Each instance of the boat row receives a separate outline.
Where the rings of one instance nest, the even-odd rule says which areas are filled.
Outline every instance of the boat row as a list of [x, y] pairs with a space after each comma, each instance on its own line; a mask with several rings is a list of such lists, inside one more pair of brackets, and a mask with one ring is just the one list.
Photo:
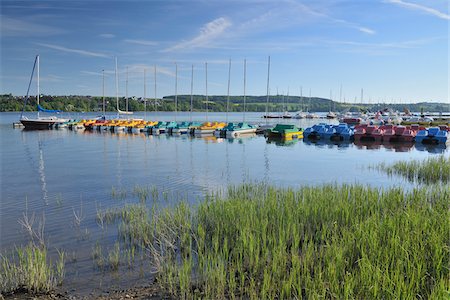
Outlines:
[[233, 122], [229, 123], [221, 122], [202, 122], [148, 121], [141, 119], [117, 119], [107, 120], [103, 118], [93, 120], [71, 120], [63, 122], [57, 122], [52, 126], [48, 127], [57, 129], [64, 128], [68, 128], [74, 130], [86, 130], [136, 133], [143, 132], [155, 135], [166, 133], [173, 134], [189, 134], [202, 135], [213, 134], [218, 137], [225, 137], [232, 138], [247, 134], [253, 134], [257, 132], [259, 126], [250, 124], [243, 122]]
[[424, 144], [444, 144], [449, 143], [450, 127], [445, 125], [434, 127], [426, 128], [417, 124], [408, 126], [396, 125], [373, 125], [363, 124], [352, 126], [345, 123], [341, 123], [337, 125], [333, 125], [321, 123], [305, 129], [303, 134], [306, 139], [313, 140], [340, 141], [348, 141], [353, 140], [356, 142], [386, 142], [390, 143], [401, 142], [414, 142]]

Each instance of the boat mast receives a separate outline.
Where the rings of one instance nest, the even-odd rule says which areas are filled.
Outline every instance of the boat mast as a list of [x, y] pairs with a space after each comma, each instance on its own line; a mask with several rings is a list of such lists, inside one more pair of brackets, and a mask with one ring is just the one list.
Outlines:
[[146, 70], [144, 67], [144, 116], [145, 120], [147, 116], [146, 113], [146, 107], [147, 103], [146, 96]]
[[118, 88], [118, 78], [117, 61], [117, 55], [115, 58], [115, 73], [116, 89], [116, 100], [117, 112], [119, 118], [119, 105]]
[[102, 102], [103, 106], [102, 104], [103, 110], [103, 116], [105, 116], [105, 85], [104, 70], [102, 70]]
[[157, 114], [157, 97], [156, 80], [156, 65], [154, 65], [154, 100], [155, 110], [155, 114]]
[[330, 112], [332, 112], [333, 111], [332, 106], [333, 103], [332, 98], [332, 89], [330, 89], [330, 99], [329, 97], [330, 101]]
[[208, 77], [207, 66], [207, 62], [205, 62], [205, 75], [206, 81], [205, 79], [206, 84], [205, 82], [206, 99], [206, 121], [208, 121], [208, 88], [207, 90], [208, 84]]
[[191, 87], [190, 104], [190, 122], [192, 122], [192, 118], [193, 104], [193, 81], [194, 67], [192, 63], [191, 70]]
[[36, 55], [32, 71], [28, 87], [26, 96], [24, 102], [24, 103], [21, 114], [20, 119], [24, 118], [23, 117], [24, 112], [26, 107], [27, 101], [29, 98], [29, 93], [31, 86], [33, 78], [34, 73], [36, 66], [38, 58], [39, 55]]
[[309, 111], [311, 107], [311, 89], [310, 87], [309, 96], [309, 100], [307, 112], [309, 112]]
[[40, 77], [39, 60], [39, 55], [37, 55], [37, 99], [38, 111], [37, 115], [39, 120], [39, 112], [40, 96], [40, 84], [39, 86]]
[[267, 82], [267, 90], [266, 107], [266, 122], [267, 124], [268, 113], [269, 97], [269, 84], [270, 68], [270, 56], [268, 56], [268, 65]]
[[300, 111], [303, 111], [304, 107], [303, 107], [304, 105], [303, 104], [304, 100], [303, 102], [302, 89], [302, 85], [300, 88], [300, 101], [299, 99], [300, 105]]
[[177, 63], [175, 63], [175, 121], [177, 121], [177, 76], [178, 70]]
[[128, 67], [127, 65], [126, 78], [126, 110], [128, 113], [128, 77], [129, 79], [128, 72]]
[[244, 101], [243, 105], [244, 107], [243, 118], [243, 122], [245, 122], [246, 105], [246, 59], [244, 59]]
[[230, 92], [230, 84], [231, 68], [231, 59], [229, 59], [228, 82], [227, 94], [227, 98], [226, 115], [226, 121], [228, 124], [228, 116], [229, 108]]

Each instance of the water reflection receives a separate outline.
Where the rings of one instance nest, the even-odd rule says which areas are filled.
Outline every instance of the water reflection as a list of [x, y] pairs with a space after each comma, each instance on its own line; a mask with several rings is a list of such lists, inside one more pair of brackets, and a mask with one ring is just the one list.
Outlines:
[[309, 146], [314, 146], [322, 148], [330, 148], [328, 149], [337, 148], [343, 148], [341, 149], [349, 148], [352, 143], [347, 141], [333, 141], [317, 140], [307, 139], [303, 139], [304, 144], [308, 145]]
[[267, 138], [266, 139], [266, 143], [270, 144], [274, 144], [277, 146], [285, 147], [288, 146], [293, 146], [300, 140], [296, 139], [286, 139], [273, 137], [269, 137]]
[[426, 151], [430, 153], [434, 153], [441, 154], [445, 152], [446, 150], [446, 145], [442, 144], [433, 145], [431, 144], [421, 144], [417, 143], [416, 145], [415, 143], [415, 149], [417, 149], [419, 151]]

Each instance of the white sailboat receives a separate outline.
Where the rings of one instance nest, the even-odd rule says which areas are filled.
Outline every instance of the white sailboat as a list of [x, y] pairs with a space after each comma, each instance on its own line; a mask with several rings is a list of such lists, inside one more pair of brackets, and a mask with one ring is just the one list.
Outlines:
[[[55, 113], [61, 112], [57, 110], [49, 110], [45, 109], [40, 106], [40, 87], [39, 83], [40, 79], [39, 62], [39, 55], [36, 55], [30, 80], [27, 93], [20, 119], [20, 121], [25, 128], [26, 129], [48, 129], [56, 123], [62, 122], [66, 122], [66, 119], [59, 118], [55, 116], [50, 116], [44, 117], [40, 116], [40, 112]], [[37, 118], [30, 119], [23, 115], [26, 106], [26, 102], [28, 99], [28, 95], [32, 81], [35, 68], [37, 75], [37, 96], [36, 96], [38, 112], [37, 113]]]

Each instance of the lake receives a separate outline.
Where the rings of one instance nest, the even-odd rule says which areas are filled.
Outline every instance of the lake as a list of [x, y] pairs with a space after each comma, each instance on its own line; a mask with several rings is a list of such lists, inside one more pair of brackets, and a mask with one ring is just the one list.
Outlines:
[[[448, 149], [434, 146], [396, 145], [311, 143], [301, 140], [296, 140], [285, 143], [267, 140], [262, 136], [245, 137], [231, 140], [221, 138], [138, 134], [61, 130], [27, 131], [12, 128], [12, 122], [19, 120], [19, 113], [0, 113], [1, 151], [1, 202], [0, 216], [1, 228], [0, 249], [2, 253], [12, 251], [16, 245], [26, 244], [30, 238], [19, 222], [26, 215], [35, 217], [35, 227], [40, 221], [45, 220], [44, 234], [50, 252], [54, 257], [59, 249], [64, 249], [67, 255], [66, 272], [63, 289], [82, 295], [92, 291], [101, 291], [110, 287], [125, 288], [135, 284], [144, 284], [150, 281], [150, 269], [144, 259], [133, 267], [121, 265], [118, 272], [99, 270], [93, 266], [92, 252], [95, 245], [101, 245], [105, 250], [117, 241], [117, 225], [113, 224], [102, 228], [96, 220], [97, 211], [139, 202], [135, 187], [149, 187], [157, 197], [152, 198], [161, 208], [184, 200], [193, 205], [209, 193], [222, 192], [227, 186], [247, 182], [266, 182], [277, 186], [298, 187], [304, 185], [359, 183], [384, 188], [396, 186], [412, 187], [412, 184], [399, 177], [390, 177], [372, 167], [382, 162], [389, 163], [401, 160], [423, 159], [441, 153], [449, 155]], [[191, 117], [189, 113], [136, 113], [134, 117], [145, 117], [149, 120], [170, 120], [187, 121]], [[320, 122], [331, 122], [326, 120], [269, 120], [273, 123], [281, 122], [292, 123], [304, 128]], [[260, 113], [246, 113], [246, 121], [252, 123], [264, 123]], [[227, 117], [225, 113], [209, 113], [208, 120], [225, 121]], [[227, 121], [242, 121], [243, 113], [229, 113]], [[96, 116], [93, 114], [74, 114], [65, 116], [80, 119]], [[205, 113], [193, 113], [192, 120], [205, 121]]]

